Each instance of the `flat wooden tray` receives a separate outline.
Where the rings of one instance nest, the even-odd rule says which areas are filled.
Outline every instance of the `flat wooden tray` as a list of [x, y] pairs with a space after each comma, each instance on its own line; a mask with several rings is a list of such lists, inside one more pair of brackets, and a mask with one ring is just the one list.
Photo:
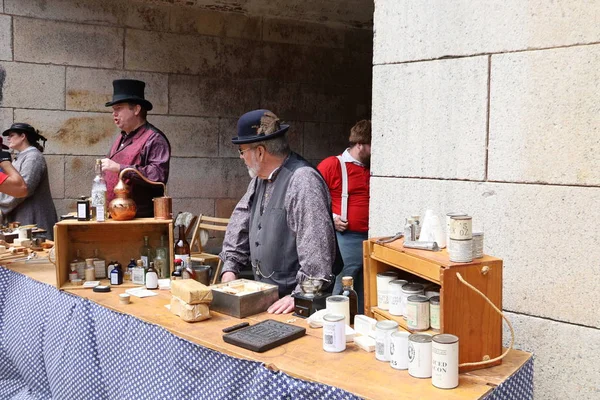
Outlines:
[[228, 343], [253, 351], [261, 353], [306, 335], [306, 329], [301, 327], [269, 319], [222, 336], [223, 340]]

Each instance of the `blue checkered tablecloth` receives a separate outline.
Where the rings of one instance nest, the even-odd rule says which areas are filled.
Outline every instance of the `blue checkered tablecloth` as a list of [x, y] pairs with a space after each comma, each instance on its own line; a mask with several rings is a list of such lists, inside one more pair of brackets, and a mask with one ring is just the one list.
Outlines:
[[[270, 371], [260, 363], [236, 358], [208, 349], [180, 338], [159, 326], [146, 323], [134, 317], [112, 311], [83, 298], [59, 291], [53, 287], [0, 267], [0, 399], [212, 399], [359, 399], [355, 395], [331, 386], [292, 378], [284, 373]], [[496, 389], [487, 399], [532, 399], [532, 361]]]

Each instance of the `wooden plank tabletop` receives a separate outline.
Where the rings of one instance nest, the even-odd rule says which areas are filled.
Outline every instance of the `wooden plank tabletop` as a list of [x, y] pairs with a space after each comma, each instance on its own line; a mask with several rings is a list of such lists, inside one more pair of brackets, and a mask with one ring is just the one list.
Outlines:
[[[461, 374], [458, 389], [444, 390], [433, 387], [430, 379], [417, 379], [410, 376], [407, 371], [399, 371], [391, 368], [388, 363], [376, 361], [374, 353], [367, 353], [350, 343], [343, 353], [327, 353], [322, 350], [321, 329], [311, 329], [303, 319], [294, 317], [290, 314], [277, 316], [264, 313], [241, 320], [214, 312], [209, 320], [196, 323], [187, 323], [170, 313], [165, 306], [170, 301], [170, 292], [159, 290], [156, 296], [145, 298], [131, 297], [131, 304], [121, 306], [117, 296], [126, 289], [113, 286], [111, 293], [96, 293], [88, 289], [73, 290], [69, 292], [88, 299], [113, 310], [135, 316], [147, 322], [159, 325], [176, 335], [198, 344], [232, 356], [261, 362], [271, 369], [283, 371], [292, 376], [306, 380], [319, 382], [338, 387], [368, 399], [386, 399], [400, 396], [405, 399], [479, 399], [514, 373], [530, 358], [531, 354], [516, 350], [511, 351], [500, 366]], [[222, 338], [222, 329], [245, 320], [252, 324], [270, 318], [306, 327], [307, 336], [263, 353], [257, 353], [225, 343]], [[6, 265], [10, 269], [24, 274], [39, 281], [54, 285], [56, 280], [55, 267], [49, 263], [28, 263], [19, 262]]]

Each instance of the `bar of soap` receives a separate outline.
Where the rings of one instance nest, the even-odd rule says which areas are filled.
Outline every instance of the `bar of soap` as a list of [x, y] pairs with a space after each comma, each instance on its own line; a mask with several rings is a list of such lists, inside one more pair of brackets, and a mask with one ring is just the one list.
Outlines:
[[211, 289], [203, 284], [192, 279], [184, 279], [182, 280], [175, 280], [171, 281], [171, 294], [176, 297], [177, 297], [189, 305], [202, 304], [210, 304], [213, 298]]
[[356, 334], [355, 330], [348, 325], [346, 325], [345, 328], [345, 332], [346, 342], [352, 342]]
[[375, 334], [375, 326], [377, 322], [376, 320], [367, 316], [358, 314], [360, 315], [355, 315], [354, 326], [355, 331], [361, 335], [366, 336], [370, 336], [374, 338]]
[[31, 246], [31, 240], [26, 238], [15, 238], [13, 242], [13, 243], [16, 246], [29, 247]]
[[181, 299], [172, 295], [170, 305], [170, 312], [178, 316], [182, 319], [187, 322], [196, 322], [204, 320], [210, 318], [210, 312], [208, 304], [198, 304], [192, 305], [187, 303]]
[[376, 347], [376, 341], [372, 338], [368, 336], [355, 336], [354, 339], [354, 343], [360, 348], [365, 351], [370, 352], [374, 352]]

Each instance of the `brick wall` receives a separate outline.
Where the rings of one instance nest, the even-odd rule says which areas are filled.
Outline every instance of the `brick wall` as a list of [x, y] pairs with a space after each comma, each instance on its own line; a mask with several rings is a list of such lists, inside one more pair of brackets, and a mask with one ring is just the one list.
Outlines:
[[51, 174], [51, 187], [57, 210], [61, 214], [75, 209], [75, 198], [90, 192], [94, 160], [106, 154], [117, 132], [105, 103], [112, 97], [112, 80], [123, 77], [141, 79], [147, 82], [147, 98], [155, 105], [147, 119], [167, 134], [172, 146], [172, 168], [168, 189], [174, 200], [173, 210], [227, 216], [250, 182], [246, 170], [230, 140], [235, 134], [235, 124], [240, 114], [255, 108], [269, 108], [292, 125], [289, 135], [292, 147], [313, 162], [344, 150], [350, 125], [370, 114], [372, 31], [341, 24], [328, 24], [277, 18], [259, 14], [215, 12], [197, 7], [159, 2], [85, 0], [4, 0], [0, 5], [0, 66], [6, 73], [0, 106], [0, 126], [3, 130], [13, 122], [30, 122], [48, 138], [45, 154]]

